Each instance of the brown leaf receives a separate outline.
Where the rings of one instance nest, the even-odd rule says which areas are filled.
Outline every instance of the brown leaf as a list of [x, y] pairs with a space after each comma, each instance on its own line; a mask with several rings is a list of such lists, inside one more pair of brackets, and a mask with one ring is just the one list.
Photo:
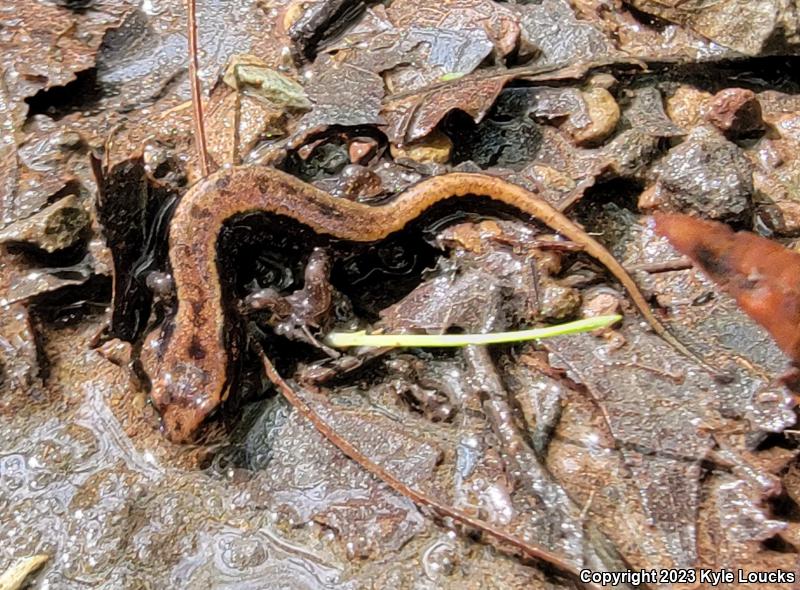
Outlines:
[[401, 28], [410, 28], [414, 27], [434, 29], [441, 31], [472, 31], [483, 30], [492, 42], [500, 56], [508, 55], [516, 46], [519, 27], [515, 14], [503, 5], [487, 0], [447, 0], [422, 6], [414, 0], [396, 0], [388, 6], [387, 13], [391, 21]]
[[427, 5], [421, 10], [418, 2], [414, 0], [400, 0], [391, 3], [387, 9], [387, 16], [404, 34], [408, 42], [419, 43], [418, 58], [406, 67], [401, 66], [387, 73], [387, 86], [391, 92], [401, 89], [406, 91], [417, 89], [435, 82], [443, 76], [449, 74], [463, 75], [472, 72], [492, 53], [498, 62], [513, 51], [517, 44], [520, 29], [517, 16], [504, 5], [487, 0], [447, 0]]
[[494, 77], [465, 77], [453, 84], [441, 85], [422, 90], [418, 93], [389, 99], [383, 104], [382, 112], [387, 124], [386, 133], [391, 143], [402, 144], [416, 140], [430, 133], [448, 112], [457, 109], [465, 112], [478, 122], [485, 116], [511, 76], [499, 75]]
[[797, 37], [797, 25], [791, 20], [797, 16], [785, 8], [783, 3], [776, 0], [765, 0], [758, 2], [752, 2], [748, 0], [722, 0], [711, 2], [686, 2], [682, 0], [624, 0], [629, 4], [645, 12], [688, 27], [710, 39], [720, 44], [749, 55], [757, 55], [762, 51], [773, 36], [777, 34], [795, 44], [800, 41]]
[[101, 0], [85, 11], [74, 11], [58, 3], [26, 2], [14, 3], [13, 18], [8, 11], [4, 11], [0, 41], [0, 52], [3, 56], [6, 81], [10, 95], [17, 100], [32, 96], [41, 90], [64, 85], [74, 80], [77, 73], [88, 70], [95, 65], [96, 53], [102, 42], [107, 30], [118, 25], [123, 15], [130, 10], [130, 5], [114, 0]]
[[599, 59], [605, 56], [611, 55], [614, 51], [610, 41], [596, 25], [577, 18], [568, 0], [542, 0], [538, 2], [512, 5], [520, 15], [521, 36], [527, 44], [537, 49], [541, 54], [537, 64], [552, 64]]
[[800, 266], [800, 255], [770, 240], [749, 232], [735, 232], [726, 225], [682, 215], [655, 214], [657, 230], [667, 237], [676, 249], [688, 256], [725, 291], [735, 298], [741, 308], [769, 332], [783, 351], [796, 363], [800, 362]]

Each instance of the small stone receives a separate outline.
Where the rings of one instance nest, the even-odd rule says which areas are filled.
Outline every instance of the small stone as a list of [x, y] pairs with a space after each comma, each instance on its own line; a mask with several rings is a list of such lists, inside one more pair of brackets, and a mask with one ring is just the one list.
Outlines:
[[283, 31], [289, 31], [292, 27], [305, 13], [308, 7], [308, 4], [306, 0], [296, 0], [288, 4], [283, 13], [281, 21]]
[[611, 73], [601, 72], [591, 76], [591, 77], [588, 81], [588, 87], [601, 88], [609, 90], [617, 85], [618, 81]]
[[356, 164], [363, 164], [365, 161], [377, 152], [378, 143], [376, 139], [369, 137], [357, 137], [349, 142], [348, 149], [351, 163]]
[[671, 149], [651, 170], [656, 186], [649, 187], [642, 196], [641, 203], [648, 209], [656, 208], [666, 210], [694, 213], [704, 218], [725, 221], [734, 221], [742, 218], [752, 208], [753, 182], [753, 166], [743, 151], [735, 144], [729, 141], [713, 127], [695, 127], [685, 142]]
[[529, 171], [531, 178], [541, 183], [548, 189], [552, 189], [558, 192], [565, 193], [573, 190], [576, 186], [575, 180], [562, 172], [550, 166], [542, 164], [534, 164]]
[[764, 125], [760, 103], [752, 90], [738, 88], [730, 88], [721, 91], [714, 95], [707, 107], [705, 118], [730, 138], [745, 136], [763, 129]]
[[48, 252], [53, 252], [69, 247], [76, 242], [90, 221], [89, 215], [79, 202], [75, 195], [69, 195], [28, 218], [15, 222], [0, 231], [0, 243], [21, 243], [32, 244]]
[[669, 197], [665, 191], [663, 191], [660, 184], [656, 183], [646, 188], [640, 195], [637, 204], [638, 209], [643, 212], [647, 212], [659, 210], [665, 210], [669, 208]]
[[583, 317], [598, 317], [608, 315], [620, 314], [621, 308], [620, 295], [607, 289], [589, 291], [584, 297], [584, 303], [582, 307], [582, 313]]
[[757, 218], [771, 231], [780, 235], [796, 235], [800, 233], [800, 163], [800, 142], [786, 139], [769, 139], [763, 138], [755, 148], [748, 153], [755, 166], [754, 181], [754, 189], [759, 196], [757, 210]]
[[590, 122], [580, 127], [573, 125], [569, 119], [563, 127], [572, 137], [576, 144], [583, 146], [596, 145], [606, 139], [615, 129], [620, 117], [620, 109], [616, 101], [609, 91], [602, 87], [590, 87], [581, 93], [586, 106]]
[[691, 86], [680, 85], [673, 94], [666, 99], [666, 112], [670, 119], [678, 126], [687, 129], [694, 127], [700, 118], [706, 104], [712, 97], [710, 93], [699, 90]]
[[579, 308], [581, 303], [581, 297], [579, 291], [574, 288], [561, 285], [553, 281], [545, 281], [541, 287], [540, 296], [540, 308], [539, 312], [542, 319], [547, 320], [560, 320], [573, 316]]
[[363, 166], [351, 164], [344, 167], [332, 185], [325, 186], [326, 190], [336, 197], [343, 198], [354, 201], [368, 201], [375, 198], [384, 192], [384, 188], [380, 177], [372, 170]]
[[437, 130], [435, 130], [422, 139], [409, 143], [403, 146], [390, 145], [390, 152], [393, 158], [398, 161], [406, 159], [421, 163], [445, 164], [450, 158], [453, 147], [452, 142], [448, 136]]
[[800, 142], [800, 113], [788, 113], [778, 117], [775, 121], [774, 126], [776, 130], [782, 139], [791, 140]]
[[609, 172], [612, 177], [629, 178], [637, 178], [643, 174], [651, 163], [661, 154], [660, 139], [650, 134], [634, 128], [619, 133], [602, 148], [603, 156], [607, 159]]
[[131, 362], [132, 356], [132, 344], [115, 338], [110, 340], [99, 346], [96, 350], [103, 358], [116, 365], [122, 367], [126, 366]]
[[71, 130], [63, 130], [52, 134], [50, 141], [54, 146], [65, 149], [73, 149], [79, 147], [83, 142], [83, 138], [78, 132]]

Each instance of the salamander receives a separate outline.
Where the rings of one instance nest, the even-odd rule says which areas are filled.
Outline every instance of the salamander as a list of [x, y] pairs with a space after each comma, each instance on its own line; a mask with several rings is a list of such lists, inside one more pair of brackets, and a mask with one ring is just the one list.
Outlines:
[[427, 179], [409, 188], [385, 204], [372, 206], [336, 198], [313, 186], [276, 169], [253, 166], [238, 166], [213, 174], [194, 185], [179, 202], [169, 227], [169, 259], [174, 280], [177, 309], [173, 317], [165, 322], [161, 347], [147, 370], [151, 378], [151, 397], [162, 417], [162, 427], [167, 437], [176, 442], [189, 440], [204, 420], [224, 400], [230, 381], [231, 353], [227, 350], [225, 310], [217, 256], [218, 237], [226, 222], [236, 216], [258, 213], [286, 216], [323, 235], [351, 242], [376, 242], [403, 228], [437, 203], [450, 199], [470, 196], [487, 197], [535, 218], [566, 238], [582, 245], [585, 251], [606, 267], [626, 289], [637, 308], [654, 331], [683, 354], [695, 358], [657, 319], [633, 279], [604, 247], [551, 205], [534, 193], [500, 178], [476, 173], [451, 173]]

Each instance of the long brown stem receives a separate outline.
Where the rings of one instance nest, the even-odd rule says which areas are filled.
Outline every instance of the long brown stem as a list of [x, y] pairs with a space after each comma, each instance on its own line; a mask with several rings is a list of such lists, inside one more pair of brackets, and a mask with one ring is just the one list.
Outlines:
[[196, 18], [196, 0], [188, 0], [188, 37], [190, 62], [189, 68], [193, 110], [193, 121], [195, 129], [195, 140], [202, 177], [209, 176], [209, 164], [205, 133], [204, 118], [200, 82], [198, 75], [198, 48]]
[[687, 257], [683, 257], [657, 262], [648, 262], [629, 265], [624, 265], [625, 269], [630, 273], [642, 271], [651, 274], [666, 272], [686, 270], [692, 268], [693, 264], [691, 260]]
[[[448, 517], [470, 528], [481, 531], [514, 548], [526, 556], [551, 565], [579, 580], [579, 571], [575, 565], [543, 547], [528, 543], [490, 524], [475, 518], [453, 507], [442, 503], [408, 486], [369, 458], [347, 440], [338, 434], [335, 429], [320, 416], [280, 375], [271, 362], [259, 347], [259, 351], [266, 374], [275, 386], [291, 405], [315, 427], [323, 436], [343, 453], [367, 471], [398, 493], [406, 497], [419, 506], [426, 506], [434, 510], [442, 516]], [[584, 583], [585, 587], [591, 590], [599, 590], [593, 583]]]

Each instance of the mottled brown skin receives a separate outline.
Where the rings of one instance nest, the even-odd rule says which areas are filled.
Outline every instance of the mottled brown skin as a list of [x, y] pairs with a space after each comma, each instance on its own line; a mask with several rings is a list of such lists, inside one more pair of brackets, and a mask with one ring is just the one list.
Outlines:
[[472, 195], [489, 197], [536, 218], [565, 237], [584, 246], [585, 251], [607, 267], [623, 285], [642, 314], [655, 331], [683, 353], [692, 356], [656, 319], [634, 281], [607, 250], [561, 213], [534, 193], [498, 178], [481, 174], [455, 173], [430, 178], [410, 188], [388, 203], [380, 206], [370, 206], [336, 198], [283, 172], [263, 167], [242, 166], [222, 171], [199, 182], [180, 201], [170, 225], [169, 254], [176, 289], [177, 311], [171, 326], [166, 326], [162, 350], [149, 370], [152, 381], [152, 398], [161, 412], [165, 434], [173, 441], [186, 441], [224, 398], [229, 381], [229, 355], [226, 349], [224, 309], [217, 260], [217, 240], [224, 223], [234, 216], [259, 212], [287, 216], [323, 235], [356, 242], [378, 241], [401, 229], [433, 205], [444, 200]]

